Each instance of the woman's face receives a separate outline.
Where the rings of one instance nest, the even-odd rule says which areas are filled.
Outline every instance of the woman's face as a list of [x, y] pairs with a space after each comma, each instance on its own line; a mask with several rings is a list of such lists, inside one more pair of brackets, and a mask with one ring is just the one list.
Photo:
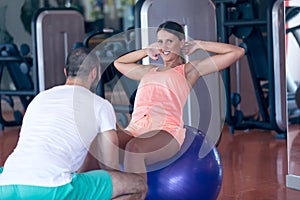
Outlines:
[[160, 50], [160, 54], [162, 58], [164, 61], [168, 61], [176, 59], [178, 59], [179, 56], [180, 58], [180, 51], [184, 44], [184, 40], [182, 40], [180, 41], [178, 37], [175, 35], [165, 30], [160, 30], [157, 34], [157, 42]]

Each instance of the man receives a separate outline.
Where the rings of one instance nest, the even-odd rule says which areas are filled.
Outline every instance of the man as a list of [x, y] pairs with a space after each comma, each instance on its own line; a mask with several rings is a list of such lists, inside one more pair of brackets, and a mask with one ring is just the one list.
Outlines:
[[[144, 199], [147, 191], [147, 185], [139, 175], [117, 171], [119, 168], [116, 130], [116, 118], [111, 104], [93, 93], [99, 80], [100, 74], [100, 68], [98, 59], [93, 53], [84, 48], [77, 48], [68, 55], [65, 70], [67, 78], [65, 85], [57, 86], [42, 92], [35, 97], [28, 107], [25, 113], [18, 143], [13, 153], [9, 156], [0, 172], [0, 199], [48, 199], [74, 199], [78, 200], [113, 199]], [[97, 158], [107, 170], [96, 170], [84, 172], [89, 168], [88, 163], [83, 164], [89, 149], [95, 149], [89, 154]], [[81, 172], [78, 171], [82, 165]]]

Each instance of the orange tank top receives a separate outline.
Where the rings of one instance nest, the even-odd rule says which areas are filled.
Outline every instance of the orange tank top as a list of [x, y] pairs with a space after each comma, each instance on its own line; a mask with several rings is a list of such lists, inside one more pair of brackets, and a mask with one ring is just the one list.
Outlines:
[[184, 124], [182, 117], [183, 113], [183, 109], [190, 91], [190, 88], [187, 83], [184, 70], [185, 63], [174, 68], [164, 71], [157, 71], [158, 67], [150, 70], [141, 80], [138, 88], [134, 105], [134, 111], [132, 115], [131, 123], [135, 124], [142, 128], [143, 127], [148, 127], [151, 123], [151, 130], [166, 130], [182, 128]]

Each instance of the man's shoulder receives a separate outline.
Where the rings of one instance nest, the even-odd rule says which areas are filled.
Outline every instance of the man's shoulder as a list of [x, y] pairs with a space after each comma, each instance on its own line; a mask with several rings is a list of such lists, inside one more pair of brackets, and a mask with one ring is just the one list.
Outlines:
[[98, 102], [102, 103], [103, 104], [112, 104], [106, 99], [105, 99], [102, 97], [98, 95], [93, 93], [94, 97], [94, 99]]

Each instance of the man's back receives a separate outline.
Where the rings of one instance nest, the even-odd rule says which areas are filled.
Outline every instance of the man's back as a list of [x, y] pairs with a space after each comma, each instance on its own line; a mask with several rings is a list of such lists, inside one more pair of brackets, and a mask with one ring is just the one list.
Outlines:
[[[88, 90], [80, 86], [73, 86], [65, 85], [55, 87], [38, 95], [29, 106], [25, 114], [18, 144], [12, 155], [7, 160], [4, 166], [4, 170], [0, 177], [0, 184], [20, 184], [46, 186], [56, 186], [68, 183], [72, 178], [72, 173], [76, 171], [82, 164], [84, 160], [91, 142], [100, 131], [101, 119], [95, 115], [100, 114], [103, 107], [109, 107], [109, 104], [104, 100], [96, 96]], [[111, 121], [115, 121], [112, 117]]]

